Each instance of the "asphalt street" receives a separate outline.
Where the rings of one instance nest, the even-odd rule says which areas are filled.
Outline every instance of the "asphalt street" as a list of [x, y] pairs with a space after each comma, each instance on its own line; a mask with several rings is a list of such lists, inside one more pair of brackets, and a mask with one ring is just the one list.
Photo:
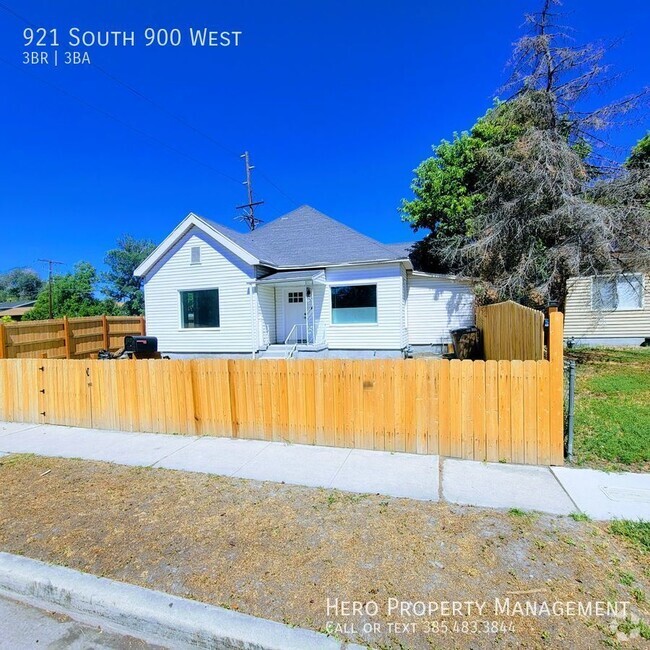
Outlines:
[[36, 647], [51, 650], [90, 650], [101, 649], [124, 650], [163, 649], [140, 639], [96, 626], [80, 623], [67, 616], [43, 610], [0, 596], [0, 650], [32, 650]]

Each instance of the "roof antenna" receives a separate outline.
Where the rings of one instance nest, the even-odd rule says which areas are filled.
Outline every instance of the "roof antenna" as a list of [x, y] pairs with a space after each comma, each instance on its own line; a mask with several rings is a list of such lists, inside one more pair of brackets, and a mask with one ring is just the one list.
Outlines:
[[251, 177], [251, 171], [255, 168], [250, 164], [249, 153], [247, 150], [245, 153], [239, 156], [245, 160], [246, 180], [242, 183], [247, 186], [248, 203], [238, 206], [237, 209], [245, 209], [245, 213], [235, 219], [246, 222], [250, 230], [252, 231], [256, 228], [257, 224], [262, 223], [262, 220], [255, 217], [254, 212], [255, 207], [264, 203], [263, 201], [253, 201], [253, 193]]

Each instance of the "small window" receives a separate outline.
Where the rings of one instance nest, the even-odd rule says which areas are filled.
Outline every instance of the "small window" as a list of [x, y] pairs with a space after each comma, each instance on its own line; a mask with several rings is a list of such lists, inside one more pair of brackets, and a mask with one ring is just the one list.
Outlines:
[[592, 309], [596, 311], [633, 310], [641, 309], [643, 305], [643, 276], [639, 274], [624, 274], [616, 276], [598, 276], [593, 278], [592, 289]]
[[331, 291], [332, 299], [332, 324], [373, 323], [377, 323], [377, 285], [352, 285], [348, 286], [332, 287]]
[[201, 262], [201, 247], [199, 246], [194, 246], [192, 247], [191, 248], [191, 264], [200, 264]]
[[291, 303], [301, 303], [304, 301], [303, 292], [289, 292], [288, 295], [288, 302]]
[[186, 291], [181, 291], [181, 301], [182, 323], [182, 328], [216, 328], [220, 326], [219, 302], [219, 293], [217, 289], [210, 289], [208, 290]]

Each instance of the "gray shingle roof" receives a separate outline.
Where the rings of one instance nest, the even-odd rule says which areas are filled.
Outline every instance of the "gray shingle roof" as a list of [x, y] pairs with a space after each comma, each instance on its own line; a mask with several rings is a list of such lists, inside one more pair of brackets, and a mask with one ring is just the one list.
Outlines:
[[26, 307], [35, 304], [36, 300], [21, 300], [23, 301], [5, 302], [0, 303], [0, 311], [22, 307]]
[[263, 262], [278, 268], [305, 267], [376, 261], [388, 261], [404, 259], [408, 256], [403, 248], [394, 249], [360, 233], [309, 206], [304, 205], [250, 232], [242, 233], [202, 217], [208, 223]]
[[401, 255], [405, 258], [409, 256], [412, 251], [413, 245], [417, 242], [402, 242], [398, 243], [383, 244], [388, 248], [395, 253]]

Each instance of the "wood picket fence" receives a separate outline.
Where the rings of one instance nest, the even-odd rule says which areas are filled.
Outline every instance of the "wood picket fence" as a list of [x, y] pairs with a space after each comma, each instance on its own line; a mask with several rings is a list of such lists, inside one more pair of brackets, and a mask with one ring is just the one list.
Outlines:
[[0, 323], [0, 359], [19, 358], [77, 359], [95, 357], [100, 349], [108, 349], [114, 351], [122, 347], [124, 336], [128, 335], [145, 334], [145, 321], [143, 317], [133, 316], [104, 316], [98, 316], [32, 321], [21, 321], [13, 323]]
[[562, 314], [550, 314], [549, 360], [506, 361], [412, 360], [237, 360], [217, 359], [121, 361], [14, 359], [0, 361], [0, 419], [110, 429], [195, 435], [210, 435], [449, 456], [468, 459], [533, 464], [561, 464], [563, 460], [563, 393]]

